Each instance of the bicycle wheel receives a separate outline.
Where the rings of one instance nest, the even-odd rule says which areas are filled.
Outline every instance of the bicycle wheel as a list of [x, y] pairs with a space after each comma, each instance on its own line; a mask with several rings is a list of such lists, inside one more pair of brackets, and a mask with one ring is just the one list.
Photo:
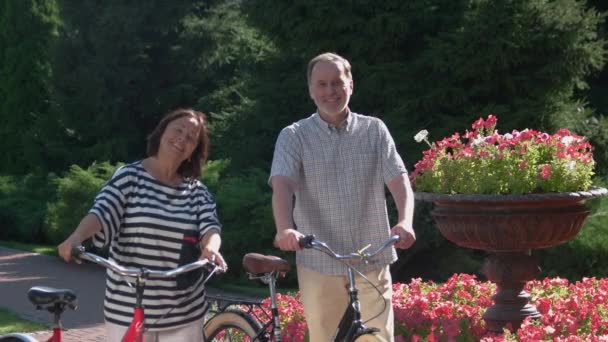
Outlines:
[[27, 335], [18, 333], [14, 333], [12, 334], [4, 335], [0, 336], [0, 342], [38, 342], [37, 340]]
[[263, 329], [260, 323], [250, 315], [238, 309], [229, 309], [215, 315], [205, 323], [204, 329], [205, 341], [232, 341], [247, 342], [254, 341], [255, 336]]

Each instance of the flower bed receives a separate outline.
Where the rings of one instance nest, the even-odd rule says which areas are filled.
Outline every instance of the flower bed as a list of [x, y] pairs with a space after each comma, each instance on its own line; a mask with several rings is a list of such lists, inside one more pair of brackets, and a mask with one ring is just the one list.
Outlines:
[[[571, 284], [566, 279], [554, 278], [528, 282], [526, 289], [532, 296], [531, 303], [537, 306], [542, 315], [540, 320], [526, 319], [516, 332], [505, 331], [502, 335], [486, 332], [484, 321], [481, 317], [486, 308], [491, 305], [495, 285], [489, 282], [480, 282], [474, 276], [463, 274], [456, 274], [443, 284], [414, 280], [409, 284], [394, 284], [393, 306], [395, 313], [395, 329], [396, 341], [596, 341], [608, 341], [608, 279], [587, 278]], [[304, 341], [306, 325], [304, 319], [302, 307], [296, 297], [280, 295], [279, 302], [284, 341]], [[266, 300], [265, 305], [268, 310], [270, 301]]]

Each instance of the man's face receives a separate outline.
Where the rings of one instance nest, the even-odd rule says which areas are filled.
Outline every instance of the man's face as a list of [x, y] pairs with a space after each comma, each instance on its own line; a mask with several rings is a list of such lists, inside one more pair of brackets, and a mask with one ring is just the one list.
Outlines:
[[310, 96], [317, 106], [320, 115], [334, 118], [344, 114], [348, 105], [353, 89], [353, 80], [346, 76], [342, 64], [334, 62], [324, 61], [320, 61], [314, 65], [310, 76], [309, 89]]

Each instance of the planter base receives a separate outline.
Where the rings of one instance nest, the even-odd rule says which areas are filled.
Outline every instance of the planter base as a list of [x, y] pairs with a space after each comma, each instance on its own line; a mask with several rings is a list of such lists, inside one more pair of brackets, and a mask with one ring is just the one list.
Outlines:
[[482, 270], [488, 279], [497, 285], [497, 292], [493, 296], [494, 304], [486, 310], [483, 316], [488, 330], [499, 333], [503, 331], [503, 328], [510, 326], [511, 329], [519, 327], [522, 321], [527, 317], [540, 318], [541, 314], [539, 313], [534, 305], [529, 304], [530, 295], [524, 290], [525, 283], [530, 280], [534, 279], [541, 273], [538, 264], [538, 259], [525, 252], [506, 252], [504, 253], [494, 253], [488, 256]]

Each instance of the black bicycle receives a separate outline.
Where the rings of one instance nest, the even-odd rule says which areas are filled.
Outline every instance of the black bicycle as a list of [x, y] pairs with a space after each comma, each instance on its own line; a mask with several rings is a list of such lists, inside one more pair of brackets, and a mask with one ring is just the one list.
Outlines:
[[[224, 296], [208, 296], [209, 300], [216, 303], [212, 316], [206, 321], [204, 329], [207, 341], [281, 341], [281, 335], [276, 295], [276, 282], [279, 276], [290, 270], [288, 262], [275, 256], [270, 256], [253, 253], [244, 255], [243, 265], [250, 278], [260, 280], [268, 285], [271, 298], [271, 306], [269, 312], [262, 307], [262, 300], [250, 300]], [[366, 252], [370, 245], [356, 252], [343, 255], [336, 253], [325, 243], [310, 235], [300, 239], [300, 245], [305, 248], [311, 248], [326, 254], [348, 266], [347, 270], [349, 303], [338, 326], [333, 341], [384, 341], [381, 337], [375, 334], [378, 329], [365, 326], [361, 319], [360, 305], [355, 280], [355, 274], [361, 274], [353, 265], [361, 263], [371, 263], [376, 255], [396, 242], [400, 238], [395, 235], [383, 242], [378, 249], [370, 253]]]

